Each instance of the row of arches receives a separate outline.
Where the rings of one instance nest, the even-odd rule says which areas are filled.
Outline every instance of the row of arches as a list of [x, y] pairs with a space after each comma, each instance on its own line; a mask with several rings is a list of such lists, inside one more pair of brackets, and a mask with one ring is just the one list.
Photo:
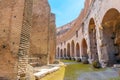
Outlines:
[[[57, 57], [60, 58], [66, 58], [75, 59], [76, 57], [76, 59], [81, 57], [80, 54], [81, 56], [80, 51], [80, 47], [79, 43], [76, 43], [76, 46], [75, 43], [72, 39], [71, 45], [70, 43], [67, 44], [67, 48], [60, 49], [58, 46], [57, 51]], [[88, 56], [87, 51], [87, 44], [85, 39], [83, 39], [82, 44], [83, 49], [82, 47], [83, 50], [82, 50], [84, 54], [82, 54], [82, 56], [86, 56], [87, 57]]]
[[[64, 49], [64, 53], [62, 47], [60, 52], [59, 49], [60, 49], [58, 46], [58, 56], [61, 56], [61, 58], [65, 58], [70, 57], [70, 58], [81, 57], [87, 57], [89, 59], [94, 60], [98, 60], [102, 59], [107, 61], [108, 64], [120, 63], [120, 13], [117, 9], [113, 8], [112, 8], [108, 10], [103, 17], [101, 24], [101, 26], [96, 26], [96, 22], [93, 17], [89, 20], [88, 29], [88, 36], [86, 40], [83, 36], [83, 38], [81, 42], [82, 43], [76, 43], [75, 41], [76, 39], [71, 41], [71, 43], [67, 43], [66, 45], [68, 46]], [[86, 41], [87, 39], [88, 41], [88, 42]], [[101, 44], [99, 43], [100, 41], [101, 43]], [[99, 47], [99, 52], [98, 50]], [[100, 55], [97, 54], [99, 53]], [[99, 33], [99, 37], [98, 35]]]

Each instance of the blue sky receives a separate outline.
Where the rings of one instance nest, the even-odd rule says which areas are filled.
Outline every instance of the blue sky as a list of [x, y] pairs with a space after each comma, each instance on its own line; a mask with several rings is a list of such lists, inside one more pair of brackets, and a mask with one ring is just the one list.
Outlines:
[[54, 13], [55, 13], [56, 17], [56, 26], [59, 27], [68, 23], [71, 21], [72, 21], [77, 18], [84, 6], [84, 0], [48, 0], [51, 7], [51, 12]]

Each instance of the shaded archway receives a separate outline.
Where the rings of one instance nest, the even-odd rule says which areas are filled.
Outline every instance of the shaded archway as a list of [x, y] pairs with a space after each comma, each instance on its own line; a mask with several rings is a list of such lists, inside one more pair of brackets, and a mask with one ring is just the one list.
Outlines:
[[91, 18], [89, 24], [89, 32], [90, 46], [90, 56], [91, 54], [90, 59], [97, 60], [98, 60], [98, 54], [97, 47], [96, 34], [95, 23], [93, 18]]
[[67, 56], [66, 52], [66, 48], [64, 48], [64, 58], [68, 57]]
[[73, 40], [72, 39], [71, 46], [71, 55], [72, 59], [75, 55], [74, 52], [75, 54], [74, 50], [75, 48], [74, 47], [75, 45]]
[[63, 50], [61, 48], [60, 54], [60, 58], [61, 58], [65, 57], [63, 55]]
[[82, 41], [82, 47], [81, 45], [82, 49], [82, 57], [86, 57], [88, 59], [87, 46], [86, 40], [84, 38]]
[[76, 57], [80, 57], [80, 50], [79, 43], [77, 43], [76, 46]]
[[[106, 53], [108, 55], [108, 64], [120, 63], [120, 15], [119, 11], [113, 8], [111, 9], [109, 9], [105, 14], [103, 18], [102, 24], [103, 30], [103, 45], [100, 47], [102, 47], [107, 50], [105, 51], [107, 52], [103, 51], [102, 52], [102, 53]], [[103, 57], [105, 58], [104, 55]]]
[[67, 57], [71, 58], [70, 57], [70, 43], [68, 43], [67, 46]]

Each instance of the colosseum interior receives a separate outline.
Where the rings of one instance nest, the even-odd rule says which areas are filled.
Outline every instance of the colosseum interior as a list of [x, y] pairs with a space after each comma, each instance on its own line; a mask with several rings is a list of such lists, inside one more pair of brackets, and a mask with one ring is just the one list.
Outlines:
[[35, 67], [39, 67], [54, 63], [56, 59], [64, 59], [78, 61], [78, 62], [83, 61], [88, 61], [88, 63], [91, 63], [98, 60], [103, 68], [108, 66], [109, 67], [113, 66], [115, 64], [120, 64], [120, 4], [119, 6], [120, 0], [85, 0], [84, 8], [83, 8], [78, 17], [74, 20], [58, 28], [56, 28], [55, 20], [56, 20], [55, 14], [51, 12], [51, 9], [48, 0], [0, 0], [0, 28], [1, 26], [0, 33], [0, 80], [37, 80], [33, 74], [34, 73], [34, 69]]
[[119, 36], [120, 30], [120, 11], [119, 0], [117, 0], [114, 2], [111, 0], [85, 0], [85, 3], [84, 8], [76, 19], [69, 23], [60, 27], [61, 28], [57, 28], [57, 49], [56, 47], [57, 52], [56, 54], [57, 58], [70, 59], [81, 61], [84, 59], [88, 60], [91, 63], [96, 60], [100, 62], [102, 65], [103, 66], [113, 66], [111, 65], [116, 64], [120, 63], [120, 34]]

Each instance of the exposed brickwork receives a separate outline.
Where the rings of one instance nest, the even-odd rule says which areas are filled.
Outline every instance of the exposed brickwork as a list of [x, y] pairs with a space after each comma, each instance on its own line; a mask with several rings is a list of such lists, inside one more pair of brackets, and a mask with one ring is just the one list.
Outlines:
[[20, 43], [18, 55], [19, 59], [18, 57], [19, 61], [18, 59], [18, 76], [22, 77], [19, 75], [24, 74], [25, 74], [26, 79], [27, 79], [26, 74], [27, 76], [27, 72], [26, 69], [27, 71], [28, 59], [29, 50], [30, 36], [30, 32], [32, 24], [32, 14], [33, 0], [25, 0], [24, 6], [25, 4], [24, 8], [23, 17], [22, 29], [21, 30]]
[[[37, 60], [35, 60], [39, 62], [38, 63], [37, 65], [41, 65], [39, 66], [46, 65], [48, 62], [49, 64], [49, 58], [48, 54], [50, 54], [50, 49], [49, 51], [50, 47], [50, 37], [54, 37], [56, 35], [50, 34], [49, 33], [51, 32], [49, 32], [51, 28], [53, 29], [55, 29], [50, 26], [51, 24], [50, 20], [51, 16], [49, 4], [48, 4], [47, 0], [41, 0], [43, 1], [37, 0], [35, 0], [33, 6], [33, 22], [31, 34], [31, 39], [30, 44], [31, 42], [30, 50], [31, 58], [34, 57], [36, 57]], [[55, 22], [52, 22], [52, 24], [55, 24]], [[37, 62], [33, 62], [33, 64], [35, 63]], [[56, 52], [52, 53], [55, 54], [55, 53]], [[54, 25], [53, 26], [54, 28]]]
[[49, 34], [49, 52], [50, 50], [49, 55], [49, 63], [53, 63], [55, 58], [56, 48], [56, 31], [55, 18], [55, 14], [51, 14], [50, 21]]
[[[48, 36], [53, 36], [55, 40], [55, 35], [51, 34], [50, 35], [48, 34], [50, 30], [48, 29], [54, 29], [55, 27], [54, 23], [55, 24], [54, 20], [53, 20], [52, 25], [54, 26], [50, 28], [50, 20], [51, 16], [49, 4], [48, 4], [47, 0], [7, 0], [0, 0], [0, 19], [1, 17], [0, 25], [1, 29], [0, 30], [0, 69], [0, 79], [16, 80], [21, 76], [26, 79], [30, 78], [29, 74], [31, 74], [32, 74], [33, 71], [30, 69], [34, 69], [28, 64], [28, 59], [30, 59], [29, 52], [30, 54], [34, 54], [36, 55], [31, 57], [37, 57], [42, 58], [40, 60], [37, 58], [39, 63], [41, 64], [39, 65], [43, 65], [47, 64], [48, 61], [49, 63], [49, 58], [48, 54], [52, 55], [54, 55], [56, 51], [53, 51], [54, 53], [50, 54], [48, 51], [48, 47], [49, 49], [53, 49], [54, 48], [50, 48], [55, 46], [56, 45], [49, 47], [51, 46], [49, 46], [47, 45], [51, 43], [48, 37]], [[53, 58], [55, 57], [52, 57], [52, 63], [54, 59]], [[29, 73], [29, 70], [31, 70], [31, 72]], [[53, 17], [51, 18], [53, 19], [55, 18]], [[54, 43], [51, 44], [55, 44], [55, 41]], [[31, 51], [32, 49], [33, 53]], [[31, 37], [30, 35], [31, 33]], [[32, 45], [29, 45], [30, 44]]]
[[[18, 58], [17, 60], [17, 55], [19, 47], [20, 36], [22, 24], [23, 13], [24, 5], [24, 0], [19, 0], [21, 1], [15, 0], [8, 0], [10, 1], [1, 0], [0, 3], [0, 16], [1, 14], [0, 18], [2, 19], [0, 22], [1, 31], [0, 34], [1, 42], [0, 47], [1, 45], [1, 49], [0, 54], [1, 52], [0, 61], [0, 77], [4, 77], [8, 79], [15, 80], [16, 80], [17, 76], [17, 63], [16, 65]], [[18, 11], [19, 10], [21, 11]]]

